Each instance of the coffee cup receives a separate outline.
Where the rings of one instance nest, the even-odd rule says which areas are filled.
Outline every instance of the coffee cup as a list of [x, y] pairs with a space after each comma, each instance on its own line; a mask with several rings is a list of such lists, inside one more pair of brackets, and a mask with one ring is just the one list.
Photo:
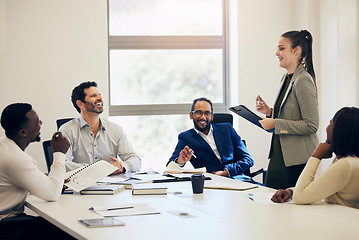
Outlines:
[[203, 174], [193, 174], [191, 177], [192, 189], [194, 194], [202, 194], [203, 192], [205, 177]]

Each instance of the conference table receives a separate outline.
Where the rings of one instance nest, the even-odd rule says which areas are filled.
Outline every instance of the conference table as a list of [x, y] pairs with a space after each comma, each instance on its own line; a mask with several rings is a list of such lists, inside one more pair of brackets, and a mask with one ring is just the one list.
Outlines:
[[[359, 210], [347, 207], [319, 202], [312, 205], [295, 205], [291, 203], [281, 204], [253, 200], [249, 196], [271, 195], [275, 190], [260, 186], [246, 190], [204, 189], [203, 194], [192, 194], [191, 181], [159, 183], [159, 186], [166, 186], [168, 194], [160, 196], [147, 195], [143, 196], [133, 196], [131, 190], [127, 189], [114, 195], [81, 195], [77, 193], [62, 195], [57, 202], [47, 202], [30, 194], [25, 205], [39, 215], [78, 239], [129, 239], [133, 240], [156, 239], [244, 239], [324, 239], [328, 240], [335, 239], [359, 239]], [[89, 209], [94, 206], [123, 204], [128, 203], [147, 203], [161, 213], [159, 214], [118, 217], [126, 226], [89, 228], [81, 224], [78, 220], [85, 219], [101, 218], [101, 216]], [[206, 181], [224, 184], [232, 184], [235, 180], [210, 174], [205, 174], [213, 179]], [[173, 211], [185, 213], [189, 215], [173, 214]], [[246, 188], [251, 183], [244, 183]]]

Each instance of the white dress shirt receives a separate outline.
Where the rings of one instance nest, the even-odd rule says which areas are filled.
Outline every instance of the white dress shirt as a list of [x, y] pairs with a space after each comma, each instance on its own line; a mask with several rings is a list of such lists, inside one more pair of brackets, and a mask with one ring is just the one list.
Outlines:
[[195, 128], [194, 129], [210, 146], [213, 151], [219, 160], [220, 161], [221, 161], [221, 157], [216, 145], [214, 138], [212, 125], [210, 125], [210, 129], [208, 135], [206, 135], [203, 133], [199, 131]]

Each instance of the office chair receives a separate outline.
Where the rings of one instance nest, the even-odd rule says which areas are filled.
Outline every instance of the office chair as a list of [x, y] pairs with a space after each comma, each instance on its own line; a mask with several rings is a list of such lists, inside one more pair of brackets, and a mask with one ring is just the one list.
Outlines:
[[229, 124], [233, 125], [233, 115], [232, 115], [228, 113], [215, 113], [214, 112], [213, 117], [212, 123], [231, 123]]
[[[49, 172], [51, 168], [51, 166], [53, 162], [53, 150], [51, 146], [51, 140], [47, 140], [42, 143], [45, 157], [48, 171]], [[58, 129], [65, 123], [73, 119], [74, 118], [63, 118], [65, 119], [60, 119], [56, 120], [57, 128]]]
[[[232, 126], [233, 124], [233, 117], [231, 114], [227, 113], [214, 113], [212, 123], [230, 123]], [[243, 174], [252, 178], [260, 174], [263, 174], [262, 178], [262, 182], [264, 185], [266, 176], [266, 170], [262, 168], [254, 172], [250, 172], [250, 170], [248, 170]], [[243, 142], [246, 146], [246, 141], [242, 139]]]
[[58, 129], [64, 124], [67, 122], [72, 120], [73, 119], [75, 118], [64, 118], [62, 119], [58, 119], [56, 120], [57, 128]]
[[51, 140], [48, 140], [43, 142], [43, 148], [46, 161], [48, 172], [50, 171], [52, 163], [53, 163], [53, 150], [51, 146]]

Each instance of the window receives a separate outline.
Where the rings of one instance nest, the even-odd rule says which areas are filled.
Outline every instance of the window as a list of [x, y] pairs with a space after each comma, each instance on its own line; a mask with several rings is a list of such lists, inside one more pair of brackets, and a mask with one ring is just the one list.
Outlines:
[[165, 164], [173, 151], [177, 141], [177, 137], [180, 132], [193, 127], [193, 123], [189, 120], [188, 115], [193, 99], [204, 96], [212, 100], [216, 111], [224, 111], [228, 109], [227, 102], [227, 85], [226, 22], [226, 0], [108, 0], [108, 18], [109, 34], [108, 38], [109, 54], [110, 120], [118, 123], [123, 126], [130, 140], [136, 151], [144, 161], [144, 167], [149, 166], [164, 168]]

